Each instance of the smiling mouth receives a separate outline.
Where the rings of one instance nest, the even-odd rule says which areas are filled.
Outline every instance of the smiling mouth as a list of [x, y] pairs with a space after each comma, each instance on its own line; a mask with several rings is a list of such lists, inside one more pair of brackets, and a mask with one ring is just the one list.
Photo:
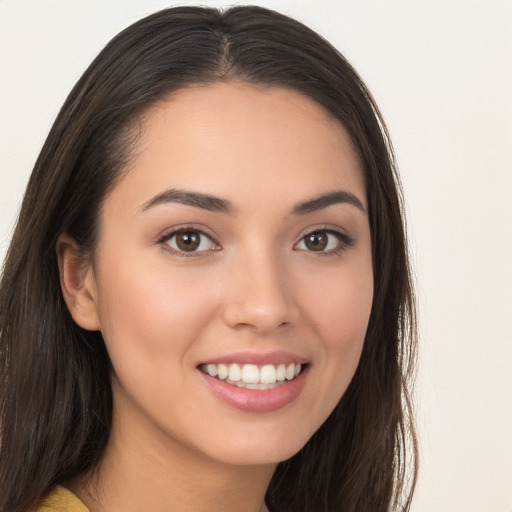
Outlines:
[[270, 364], [260, 366], [253, 364], [246, 364], [240, 365], [236, 363], [232, 364], [224, 364], [201, 364], [198, 370], [211, 377], [217, 379], [237, 387], [256, 390], [267, 390], [275, 388], [285, 383], [293, 380], [300, 375], [306, 365], [296, 364], [295, 363], [274, 365]]

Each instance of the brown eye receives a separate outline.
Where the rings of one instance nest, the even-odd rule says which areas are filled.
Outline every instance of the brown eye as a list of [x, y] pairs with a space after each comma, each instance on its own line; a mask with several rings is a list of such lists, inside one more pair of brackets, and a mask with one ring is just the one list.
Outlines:
[[305, 246], [312, 251], [324, 251], [328, 244], [328, 234], [324, 232], [314, 232], [305, 236], [304, 239]]
[[176, 235], [176, 244], [179, 249], [186, 252], [191, 251], [195, 251], [199, 247], [200, 243], [200, 236], [198, 232], [186, 231], [188, 232], [183, 232]]
[[169, 236], [165, 243], [176, 252], [180, 253], [188, 253], [201, 252], [215, 249], [216, 246], [212, 239], [205, 234], [198, 230], [186, 229], [174, 233]]
[[313, 252], [322, 252], [328, 254], [335, 254], [340, 249], [344, 249], [354, 244], [354, 240], [347, 235], [337, 231], [326, 229], [313, 231], [304, 236], [295, 246], [295, 249]]

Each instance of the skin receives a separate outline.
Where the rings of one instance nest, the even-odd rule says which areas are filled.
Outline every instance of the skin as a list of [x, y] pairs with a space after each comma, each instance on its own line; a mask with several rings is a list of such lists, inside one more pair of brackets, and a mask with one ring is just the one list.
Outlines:
[[[288, 88], [258, 88], [238, 81], [184, 89], [154, 107], [142, 119], [142, 135], [129, 168], [105, 200], [97, 249], [90, 261], [78, 260], [75, 242], [65, 234], [59, 239], [58, 252], [65, 300], [76, 322], [86, 329], [101, 329], [113, 364], [114, 415], [112, 433], [104, 457], [90, 479], [77, 479], [68, 486], [94, 511], [171, 510], [189, 511], [264, 510], [264, 494], [277, 463], [295, 454], [327, 418], [347, 388], [359, 361], [373, 298], [371, 247], [365, 189], [360, 163], [345, 129], [316, 103]], [[293, 401], [271, 412], [242, 411], [220, 400], [205, 384], [198, 367], [201, 362], [243, 350], [262, 353], [283, 349], [309, 361], [303, 389]], [[234, 212], [216, 212], [171, 201], [144, 208], [153, 198], [171, 188], [208, 194], [231, 202]], [[178, 254], [161, 235], [183, 226], [202, 230], [206, 234], [197, 253]], [[363, 207], [341, 201], [308, 213], [293, 213], [298, 204], [340, 189], [354, 195]], [[314, 230], [335, 230], [353, 239], [351, 246], [328, 234], [329, 247], [325, 252], [309, 250], [303, 237]]]

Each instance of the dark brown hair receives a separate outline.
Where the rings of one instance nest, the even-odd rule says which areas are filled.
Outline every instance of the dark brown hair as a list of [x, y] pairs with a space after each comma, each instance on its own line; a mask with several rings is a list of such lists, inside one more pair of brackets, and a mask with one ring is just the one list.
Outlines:
[[55, 247], [58, 236], [65, 232], [74, 238], [86, 254], [94, 249], [100, 208], [105, 197], [131, 156], [134, 128], [144, 111], [172, 91], [194, 84], [236, 79], [259, 85], [289, 87], [315, 100], [346, 127], [362, 162], [367, 193], [374, 268], [374, 300], [361, 360], [351, 385], [331, 415], [300, 452], [278, 466], [267, 493], [266, 502], [275, 512], [373, 512], [409, 509], [416, 476], [416, 442], [412, 423], [409, 388], [415, 357], [415, 326], [414, 305], [405, 239], [401, 192], [390, 141], [378, 109], [365, 85], [344, 57], [319, 35], [292, 18], [258, 7], [234, 7], [223, 12], [212, 8], [184, 7], [162, 10], [130, 26], [112, 40], [88, 68], [70, 94], [55, 121], [33, 170], [6, 260], [0, 288], [0, 512], [26, 512], [52, 486], [90, 470], [98, 462], [108, 441], [112, 410], [110, 363], [101, 333], [83, 330], [72, 321], [62, 297]]

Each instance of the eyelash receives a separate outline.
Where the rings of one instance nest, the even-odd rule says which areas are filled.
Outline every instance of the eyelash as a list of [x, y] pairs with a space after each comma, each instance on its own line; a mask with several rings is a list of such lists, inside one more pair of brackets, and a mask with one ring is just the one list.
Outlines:
[[336, 256], [347, 250], [349, 248], [354, 245], [355, 241], [352, 237], [340, 231], [325, 227], [324, 227], [311, 230], [302, 235], [298, 243], [294, 245], [294, 250], [299, 244], [304, 243], [307, 237], [318, 234], [324, 234], [331, 235], [337, 238], [338, 242], [337, 246], [328, 250], [318, 251], [303, 249], [319, 257]]
[[[164, 246], [164, 249], [174, 255], [181, 257], [200, 257], [208, 253], [221, 250], [221, 246], [210, 236], [200, 229], [190, 226], [186, 226], [171, 231], [163, 235], [157, 240], [157, 244]], [[345, 251], [355, 243], [354, 239], [346, 234], [336, 230], [328, 228], [317, 228], [303, 234], [298, 242], [294, 246], [294, 250], [303, 250], [319, 256], [335, 256]], [[183, 251], [174, 248], [169, 245], [169, 241], [181, 234], [188, 232], [197, 234], [201, 237], [207, 237], [216, 248], [200, 251]], [[334, 248], [330, 249], [326, 251], [322, 250], [318, 251], [297, 248], [298, 244], [305, 243], [306, 237], [316, 235], [321, 235], [325, 234], [335, 236], [338, 240], [338, 245]]]
[[[157, 240], [157, 244], [164, 246], [164, 249], [174, 255], [181, 257], [200, 257], [207, 253], [220, 250], [219, 244], [209, 235], [200, 229], [190, 226], [185, 226], [166, 233]], [[189, 232], [199, 235], [201, 238], [206, 236], [216, 248], [200, 251], [192, 251], [188, 252], [173, 248], [168, 244], [172, 239], [183, 233]]]

